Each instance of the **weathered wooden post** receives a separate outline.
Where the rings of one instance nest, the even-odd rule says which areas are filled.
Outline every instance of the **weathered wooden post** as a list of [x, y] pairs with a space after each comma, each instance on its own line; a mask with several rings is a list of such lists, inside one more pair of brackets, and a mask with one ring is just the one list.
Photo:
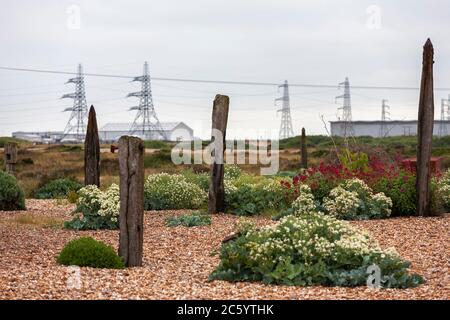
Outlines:
[[119, 243], [119, 254], [124, 260], [126, 266], [130, 267], [142, 265], [143, 248], [143, 226], [144, 204], [144, 144], [142, 140], [136, 137], [126, 136], [122, 136], [119, 141], [119, 159], [120, 181], [120, 209], [119, 224], [120, 228]]
[[17, 144], [13, 142], [9, 142], [5, 144], [4, 149], [4, 155], [5, 171], [11, 175], [15, 175], [15, 166], [17, 162]]
[[421, 216], [426, 216], [431, 214], [430, 197], [430, 161], [432, 149], [432, 142], [434, 118], [433, 74], [433, 62], [434, 48], [429, 38], [423, 48], [423, 62], [418, 117], [418, 132], [417, 161], [416, 184], [416, 192], [417, 200], [416, 215]]
[[85, 166], [85, 185], [95, 185], [100, 186], [100, 168], [99, 164], [100, 158], [100, 147], [97, 124], [95, 108], [91, 105], [89, 112], [89, 115], [84, 148], [85, 156], [84, 160]]
[[215, 141], [213, 143], [212, 163], [210, 168], [211, 172], [211, 179], [209, 189], [208, 213], [217, 213], [224, 212], [225, 208], [224, 197], [224, 184], [223, 180], [224, 172], [224, 156], [226, 136], [226, 131], [229, 107], [229, 97], [227, 96], [217, 94], [214, 100], [212, 118], [212, 136], [211, 141]]
[[305, 128], [302, 128], [301, 135], [301, 167], [305, 169], [307, 169], [307, 152], [306, 141], [306, 137]]

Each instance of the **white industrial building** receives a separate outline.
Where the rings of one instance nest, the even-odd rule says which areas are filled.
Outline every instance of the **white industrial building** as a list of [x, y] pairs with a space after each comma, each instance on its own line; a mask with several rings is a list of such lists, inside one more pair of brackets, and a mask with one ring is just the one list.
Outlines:
[[[55, 143], [59, 142], [66, 143], [71, 143], [76, 141], [74, 134], [64, 135], [62, 131], [32, 132], [17, 131], [12, 133], [12, 137], [38, 143]], [[162, 128], [169, 141], [189, 141], [194, 140], [193, 129], [188, 126], [183, 122], [161, 122]], [[130, 129], [133, 123], [108, 123], [99, 129], [99, 138], [102, 143], [106, 143], [117, 142], [120, 137], [124, 135], [130, 135]], [[161, 135], [157, 132], [147, 132], [144, 138], [141, 132], [137, 131], [133, 135], [144, 139], [145, 140], [162, 140]]]
[[[344, 136], [347, 130], [347, 137], [349, 134], [349, 130], [351, 130], [353, 136], [369, 136], [373, 137], [394, 136], [412, 136], [417, 135], [418, 120], [389, 120], [385, 121], [354, 121], [350, 122], [338, 121], [330, 121], [331, 129], [331, 136]], [[443, 121], [439, 120], [435, 120], [434, 123], [433, 134], [438, 136], [440, 132], [444, 132], [446, 136], [450, 134], [450, 120]], [[440, 129], [442, 125], [442, 131]]]
[[[193, 129], [188, 126], [183, 122], [160, 122], [163, 131], [167, 137], [169, 141], [190, 141], [194, 139], [193, 134]], [[130, 134], [130, 129], [133, 123], [108, 123], [99, 129], [99, 139], [103, 142], [113, 142], [117, 141], [121, 136]], [[161, 140], [163, 139], [158, 132], [150, 132], [146, 133], [145, 137], [142, 136], [142, 132], [137, 131], [132, 134], [146, 140]]]

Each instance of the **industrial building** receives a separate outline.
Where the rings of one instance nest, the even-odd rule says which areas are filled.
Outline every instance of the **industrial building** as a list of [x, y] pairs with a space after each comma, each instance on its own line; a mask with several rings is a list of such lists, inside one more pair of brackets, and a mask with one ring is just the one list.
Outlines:
[[[76, 134], [65, 134], [61, 131], [33, 132], [26, 132], [21, 131], [17, 132], [13, 132], [12, 137], [38, 143], [56, 143], [60, 142], [65, 143], [73, 143], [78, 142]], [[193, 133], [193, 129], [188, 126], [183, 122], [161, 122], [163, 133], [169, 141], [189, 141], [194, 139]], [[108, 123], [99, 129], [99, 138], [102, 143], [106, 143], [117, 142], [120, 137], [124, 135], [130, 135], [130, 128], [132, 127], [132, 123]], [[159, 132], [160, 131], [145, 131], [144, 135], [137, 130], [132, 135], [137, 136], [145, 140], [162, 140], [163, 138]]]
[[[162, 132], [169, 141], [190, 141], [194, 139], [193, 133], [193, 129], [188, 126], [183, 122], [160, 122], [161, 128], [160, 130], [145, 130], [144, 136], [139, 128], [135, 129], [133, 135], [141, 138], [145, 140], [164, 140], [163, 136], [161, 136], [160, 131], [162, 129]], [[99, 137], [102, 142], [114, 142], [124, 135], [130, 135], [130, 129], [133, 124], [131, 123], [108, 123], [99, 129]]]
[[[388, 120], [384, 121], [353, 121], [349, 122], [341, 121], [330, 121], [331, 133], [332, 136], [345, 136], [347, 131], [347, 137], [351, 133], [352, 136], [369, 136], [374, 137], [397, 136], [412, 136], [417, 135], [418, 121], [416, 120]], [[450, 134], [450, 120], [435, 120], [433, 131], [434, 135], [446, 135]]]

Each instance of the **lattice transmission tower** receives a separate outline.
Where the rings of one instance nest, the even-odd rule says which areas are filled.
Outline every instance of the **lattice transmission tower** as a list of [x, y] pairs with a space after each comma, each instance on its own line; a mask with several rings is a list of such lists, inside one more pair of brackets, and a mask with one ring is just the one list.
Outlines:
[[383, 99], [382, 100], [382, 111], [381, 120], [380, 133], [380, 137], [385, 137], [388, 133], [388, 129], [385, 122], [388, 120], [390, 120], [390, 114], [389, 109], [390, 111], [390, 106], [385, 103], [389, 100]]
[[275, 99], [275, 103], [282, 100], [282, 105], [281, 109], [277, 110], [277, 112], [282, 112], [281, 123], [279, 133], [279, 140], [283, 139], [295, 136], [294, 135], [290, 110], [290, 106], [289, 89], [287, 80], [285, 80], [284, 84], [280, 85], [279, 84], [279, 88], [283, 88], [283, 93], [282, 97]]
[[83, 69], [81, 64], [79, 64], [77, 69], [77, 73], [76, 77], [69, 79], [66, 83], [71, 83], [75, 84], [75, 93], [64, 94], [61, 98], [68, 98], [73, 99], [73, 107], [67, 108], [63, 112], [71, 112], [69, 119], [63, 133], [61, 140], [68, 136], [74, 137], [72, 138], [78, 142], [84, 141], [85, 137], [87, 121], [87, 117], [88, 113], [85, 92], [85, 86], [84, 82]]
[[142, 76], [135, 77], [132, 81], [137, 81], [142, 82], [141, 91], [131, 93], [126, 96], [129, 97], [139, 97], [140, 99], [139, 106], [132, 107], [128, 110], [138, 110], [133, 123], [129, 131], [131, 135], [139, 134], [145, 140], [155, 140], [160, 137], [164, 140], [168, 140], [168, 137], [163, 129], [155, 111], [153, 103], [151, 87], [151, 82], [148, 63], [145, 61]]
[[441, 111], [440, 122], [438, 132], [438, 136], [442, 137], [448, 135], [447, 126], [445, 122], [446, 121], [450, 120], [450, 94], [448, 99], [441, 99]]
[[343, 106], [338, 108], [338, 111], [341, 111], [341, 116], [338, 116], [338, 119], [343, 122], [341, 129], [344, 137], [351, 136], [354, 134], [353, 129], [352, 121], [351, 98], [350, 89], [350, 85], [348, 77], [346, 77], [344, 82], [338, 84], [340, 89], [343, 84], [344, 88], [344, 94], [336, 97], [335, 100], [339, 99], [343, 99]]

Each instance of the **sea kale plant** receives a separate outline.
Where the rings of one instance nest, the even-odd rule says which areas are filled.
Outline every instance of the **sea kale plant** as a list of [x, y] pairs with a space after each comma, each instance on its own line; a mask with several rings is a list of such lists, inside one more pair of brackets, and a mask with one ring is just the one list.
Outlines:
[[185, 176], [178, 174], [159, 173], [150, 175], [146, 179], [144, 187], [144, 206], [146, 210], [182, 209], [199, 209], [206, 201], [208, 194], [197, 185], [187, 180]]
[[257, 229], [248, 222], [239, 224], [237, 232], [239, 236], [235, 239], [223, 243], [220, 252], [220, 263], [210, 276], [210, 280], [243, 281], [261, 281], [267, 284], [274, 284], [308, 286], [313, 285], [338, 286], [359, 286], [366, 285], [368, 277], [367, 268], [376, 264], [381, 270], [381, 286], [385, 288], [401, 288], [414, 287], [422, 283], [423, 279], [418, 275], [408, 273], [409, 262], [404, 261], [393, 249], [384, 250], [365, 233], [359, 231], [347, 222], [339, 220], [334, 217], [320, 213], [311, 213], [298, 216], [291, 215], [281, 219], [279, 223]]
[[65, 223], [65, 227], [70, 229], [85, 230], [108, 229], [118, 229], [118, 218], [120, 210], [120, 202], [119, 185], [113, 184], [105, 191], [101, 191], [96, 185], [89, 185], [83, 188], [78, 191], [78, 197], [76, 209], [73, 213], [74, 217], [72, 220]]
[[331, 190], [329, 196], [324, 198], [323, 205], [325, 212], [338, 218], [342, 219], [353, 220], [380, 218], [388, 217], [391, 213], [392, 203], [391, 199], [385, 196], [382, 192], [374, 194], [370, 187], [367, 186], [364, 181], [354, 178], [353, 179], [347, 180]]

